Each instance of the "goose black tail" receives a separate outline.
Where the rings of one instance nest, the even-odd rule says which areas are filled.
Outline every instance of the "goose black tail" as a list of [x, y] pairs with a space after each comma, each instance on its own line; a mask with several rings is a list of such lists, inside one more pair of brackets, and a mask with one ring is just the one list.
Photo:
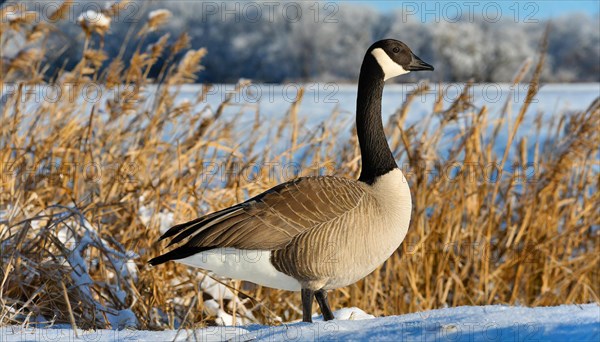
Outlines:
[[171, 251], [159, 256], [152, 259], [147, 262], [153, 266], [155, 266], [164, 263], [168, 261], [182, 259], [201, 252], [215, 248], [213, 247], [192, 247], [184, 245]]

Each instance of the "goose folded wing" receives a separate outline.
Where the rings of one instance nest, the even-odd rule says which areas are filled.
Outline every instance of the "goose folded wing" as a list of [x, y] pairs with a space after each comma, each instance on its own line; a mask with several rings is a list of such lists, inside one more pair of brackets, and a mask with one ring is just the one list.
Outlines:
[[296, 236], [350, 212], [359, 205], [365, 193], [362, 187], [354, 180], [335, 177], [305, 177], [281, 184], [245, 202], [173, 227], [159, 239], [171, 238], [169, 246], [186, 241], [174, 250], [160, 257], [151, 260], [152, 265], [183, 257], [206, 250], [222, 247], [232, 247], [240, 249], [263, 250], [272, 250], [284, 247]]

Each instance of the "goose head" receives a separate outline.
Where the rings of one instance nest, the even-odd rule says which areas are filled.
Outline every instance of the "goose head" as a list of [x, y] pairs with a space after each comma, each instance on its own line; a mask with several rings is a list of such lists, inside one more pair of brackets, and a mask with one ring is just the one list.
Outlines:
[[392, 39], [385, 39], [374, 43], [367, 51], [367, 59], [369, 55], [373, 57], [383, 77], [384, 81], [397, 76], [405, 74], [411, 71], [434, 70], [434, 67], [423, 61], [411, 51], [407, 45], [400, 41]]

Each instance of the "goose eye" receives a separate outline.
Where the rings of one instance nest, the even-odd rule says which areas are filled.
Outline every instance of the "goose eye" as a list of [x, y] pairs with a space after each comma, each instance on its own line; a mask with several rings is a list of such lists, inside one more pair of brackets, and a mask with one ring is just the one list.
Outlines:
[[394, 47], [393, 50], [394, 53], [399, 53], [400, 52], [400, 48], [396, 47]]

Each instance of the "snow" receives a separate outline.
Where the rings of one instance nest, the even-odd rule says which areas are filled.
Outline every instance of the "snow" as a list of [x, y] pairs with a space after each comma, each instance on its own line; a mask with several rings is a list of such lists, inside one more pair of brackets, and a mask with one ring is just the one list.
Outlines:
[[163, 234], [174, 224], [174, 217], [173, 213], [162, 210], [159, 212], [155, 212], [153, 206], [149, 204], [144, 204], [146, 201], [146, 197], [143, 195], [139, 197], [140, 207], [138, 213], [140, 219], [145, 226], [149, 226], [154, 218], [158, 223], [160, 233]]
[[[256, 319], [250, 310], [246, 309], [245, 305], [245, 300], [240, 300], [231, 289], [209, 276], [205, 276], [200, 283], [200, 288], [204, 294], [207, 294], [213, 298], [204, 302], [205, 309], [213, 316], [217, 317], [216, 323], [223, 326], [228, 325], [234, 325], [247, 324], [257, 321]], [[229, 300], [228, 308], [232, 311], [234, 302], [237, 307], [237, 311], [243, 314], [236, 314], [235, 321], [232, 315], [227, 313], [220, 304], [224, 300]]]
[[78, 23], [85, 23], [89, 25], [96, 26], [96, 27], [108, 29], [111, 23], [111, 18], [106, 16], [102, 13], [99, 13], [92, 10], [88, 10], [80, 15], [77, 20]]
[[[69, 252], [64, 254], [63, 265], [71, 269], [70, 278], [73, 283], [66, 291], [71, 292], [75, 291], [95, 307], [95, 314], [100, 322], [104, 316], [112, 327], [119, 328], [135, 327], [139, 325], [134, 312], [126, 306], [129, 288], [126, 280], [130, 278], [135, 281], [138, 276], [138, 270], [134, 260], [140, 257], [134, 252], [125, 250], [122, 246], [115, 241], [110, 243], [99, 235], [96, 227], [86, 219], [76, 206], [65, 206], [55, 205], [43, 210], [31, 219], [31, 227], [36, 230], [47, 223], [41, 223], [45, 217], [53, 216], [52, 224], [57, 227], [57, 238]], [[116, 300], [117, 304], [97, 300], [91, 287], [95, 282], [89, 274], [89, 268], [99, 260], [90, 257], [88, 248], [100, 249], [103, 253], [101, 257], [105, 259], [107, 267], [107, 282], [102, 285]], [[8, 206], [7, 210], [0, 211], [0, 222], [10, 217], [12, 208]], [[48, 322], [50, 318], [39, 315], [29, 321]], [[6, 332], [1, 330], [0, 341], [4, 341], [4, 336]], [[26, 206], [23, 210], [30, 211]]]
[[396, 316], [374, 318], [357, 308], [345, 308], [335, 312], [336, 320], [325, 322], [315, 314], [313, 324], [298, 322], [274, 326], [251, 325], [240, 327], [223, 326], [192, 330], [143, 331], [133, 330], [104, 330], [88, 331], [78, 330], [76, 335], [68, 326], [40, 329], [9, 326], [0, 328], [0, 341], [46, 340], [93, 341], [181, 341], [190, 340], [213, 341], [231, 340], [236, 341], [329, 340], [352, 341], [479, 341], [596, 341], [600, 340], [600, 306], [595, 304], [529, 308], [497, 305], [493, 306], [448, 308]]
[[172, 16], [172, 14], [169, 10], [163, 9], [159, 9], [157, 10], [151, 11], [148, 16], [149, 21], [158, 17], [163, 17], [163, 16], [167, 18]]
[[4, 19], [5, 19], [9, 22], [13, 22], [21, 18], [21, 17], [17, 12], [9, 11], [4, 15]]

